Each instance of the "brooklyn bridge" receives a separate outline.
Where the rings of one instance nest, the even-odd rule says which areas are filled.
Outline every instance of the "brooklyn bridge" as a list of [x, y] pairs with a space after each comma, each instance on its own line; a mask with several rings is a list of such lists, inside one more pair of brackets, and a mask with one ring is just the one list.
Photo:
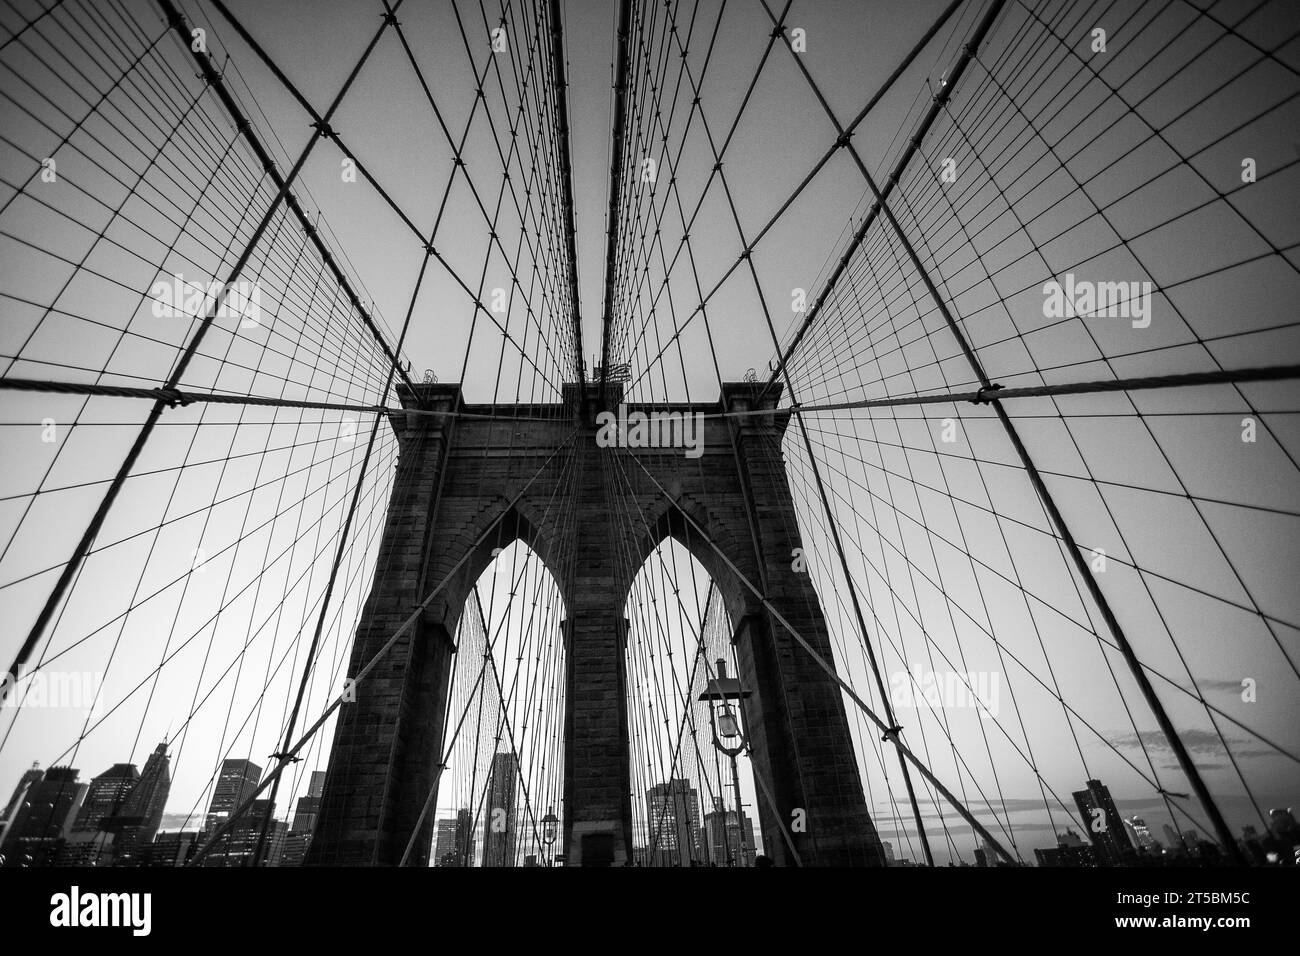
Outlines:
[[1300, 10], [1288, 0], [610, 0], [387, 0], [262, 4], [246, 0], [6, 0], [0, 15], [0, 654], [8, 665], [0, 695], [0, 859], [4, 866], [1032, 866], [1295, 865], [1300, 844], [1300, 473]]

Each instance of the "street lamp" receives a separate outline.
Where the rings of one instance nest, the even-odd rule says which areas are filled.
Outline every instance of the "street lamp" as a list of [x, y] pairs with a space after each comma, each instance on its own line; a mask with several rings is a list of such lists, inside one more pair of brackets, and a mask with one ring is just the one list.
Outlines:
[[550, 854], [550, 850], [556, 839], [557, 835], [558, 819], [553, 812], [552, 806], [542, 820], [542, 839], [548, 851], [548, 865], [553, 865], [553, 858]]
[[[737, 706], [731, 701], [741, 701], [752, 692], [743, 690], [738, 679], [728, 677], [726, 661], [720, 658], [716, 662], [716, 678], [707, 681], [705, 692], [697, 699], [709, 702], [709, 713], [715, 748], [730, 759], [734, 789], [737, 804], [736, 819], [738, 841], [743, 851], [742, 809], [737, 757], [747, 747], [748, 741]], [[735, 866], [730, 838], [726, 834], [725, 809], [722, 822], [727, 852], [727, 866]]]

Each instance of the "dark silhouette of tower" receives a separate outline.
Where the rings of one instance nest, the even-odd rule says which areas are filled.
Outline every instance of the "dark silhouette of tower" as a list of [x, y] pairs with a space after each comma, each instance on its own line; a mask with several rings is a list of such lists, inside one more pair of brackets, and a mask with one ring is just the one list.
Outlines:
[[1087, 789], [1073, 793], [1083, 824], [1096, 852], [1098, 860], [1102, 865], [1115, 865], [1123, 863], [1135, 853], [1123, 821], [1107, 788], [1099, 780], [1087, 780]]
[[123, 864], [138, 863], [142, 849], [152, 843], [160, 826], [170, 788], [170, 767], [166, 740], [158, 745], [147, 760], [138, 780], [126, 798], [110, 825], [115, 832], [115, 862]]
[[[794, 865], [780, 826], [800, 810], [807, 825], [789, 836], [804, 865], [883, 865], [883, 850], [867, 809], [840, 686], [806, 648], [830, 663], [835, 659], [818, 595], [791, 555], [801, 544], [795, 507], [779, 448], [791, 413], [777, 410], [780, 388], [728, 382], [718, 403], [655, 405], [657, 414], [705, 415], [698, 455], [688, 458], [681, 448], [602, 447], [597, 416], [622, 405], [622, 385], [565, 384], [562, 405], [465, 405], [459, 384], [430, 383], [397, 388], [402, 405], [434, 414], [391, 414], [401, 454], [373, 582], [354, 643], [348, 675], [367, 674], [339, 711], [324, 796], [307, 865], [397, 865], [414, 835], [413, 865], [427, 865], [436, 820], [423, 811], [436, 787], [456, 628], [474, 584], [493, 558], [493, 549], [523, 539], [555, 577], [566, 609], [563, 828], [559, 848], [570, 865], [620, 865], [633, 859], [624, 609], [637, 567], [670, 535], [691, 551], [717, 585], [732, 624], [740, 679], [748, 691], [746, 719], [754, 767], [772, 792], [758, 808], [764, 846], [777, 865]], [[565, 524], [548, 501], [573, 499], [582, 520]], [[621, 473], [616, 503], [608, 485], [611, 467]], [[510, 422], [523, 414], [527, 427]]]
[[0, 850], [5, 866], [14, 867], [51, 865], [69, 835], [88, 786], [77, 782], [79, 771], [69, 767], [50, 767], [39, 780], [30, 784], [7, 829]]
[[515, 753], [496, 753], [493, 758], [485, 805], [483, 867], [511, 867], [515, 866], [516, 815], [515, 800], [518, 784], [518, 764]]
[[73, 833], [96, 832], [104, 829], [107, 820], [117, 814], [140, 778], [140, 773], [134, 764], [118, 763], [91, 780], [72, 828]]
[[115, 844], [118, 836], [112, 824], [141, 775], [134, 764], [119, 763], [93, 778], [90, 782], [65, 844], [59, 852], [57, 865], [86, 866], [112, 863], [120, 848]]
[[256, 789], [261, 775], [261, 767], [247, 759], [225, 759], [222, 764], [205, 821], [204, 834], [210, 835], [241, 805], [249, 798]]
[[32, 767], [25, 771], [19, 780], [3, 812], [0, 816], [0, 820], [10, 821], [14, 813], [20, 804], [28, 787], [42, 778], [43, 774], [37, 763], [33, 763]]

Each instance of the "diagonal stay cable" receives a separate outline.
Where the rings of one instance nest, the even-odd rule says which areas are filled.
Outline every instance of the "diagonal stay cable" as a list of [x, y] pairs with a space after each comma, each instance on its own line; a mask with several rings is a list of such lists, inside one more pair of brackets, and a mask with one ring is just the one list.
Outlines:
[[[304, 166], [315, 145], [315, 137], [307, 144], [287, 177], [280, 175], [246, 119], [226, 90], [207, 53], [192, 51], [208, 83], [215, 89], [253, 150], [276, 180], [278, 190], [225, 282], [167, 380], [166, 388], [175, 388], [181, 380], [195, 353], [225, 302], [283, 201], [287, 201], [301, 217], [305, 226], [314, 232], [290, 195], [290, 186]], [[17, 674], [30, 657], [70, 585], [153, 430], [168, 404], [156, 400], [154, 405], [59, 577], [22, 645], [17, 652], [8, 672]], [[378, 43], [386, 24], [373, 36], [330, 106], [327, 117], [337, 109]], [[188, 50], [190, 36], [187, 24], [172, 0], [158, 0], [169, 21]], [[336, 279], [344, 286], [346, 281], [335, 265]], [[0, 694], [1, 701], [8, 693], [7, 686]], [[353, 305], [364, 314], [357, 299]]]

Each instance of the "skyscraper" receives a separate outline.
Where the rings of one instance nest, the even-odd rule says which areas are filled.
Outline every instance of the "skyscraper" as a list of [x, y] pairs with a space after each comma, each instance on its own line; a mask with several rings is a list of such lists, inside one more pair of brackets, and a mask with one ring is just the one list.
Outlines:
[[93, 833], [105, 829], [104, 822], [119, 812], [124, 802], [140, 778], [140, 773], [134, 764], [118, 763], [91, 779], [80, 809], [72, 828], [73, 833]]
[[515, 795], [518, 773], [517, 760], [514, 753], [496, 753], [493, 758], [485, 807], [483, 867], [511, 867], [515, 865]]
[[291, 866], [301, 865], [305, 858], [321, 805], [324, 781], [326, 775], [324, 771], [312, 771], [307, 794], [298, 798], [292, 822], [284, 839], [284, 848], [280, 865]]
[[268, 800], [258, 799], [253, 802], [249, 810], [237, 819], [231, 827], [204, 857], [202, 865], [206, 867], [236, 867], [251, 866], [261, 837], [263, 822], [269, 807], [272, 812], [260, 861], [262, 866], [279, 866], [283, 857], [288, 828], [284, 821], [274, 819], [273, 813], [274, 807]]
[[39, 764], [33, 763], [32, 767], [25, 771], [19, 780], [10, 799], [6, 805], [3, 814], [0, 814], [0, 820], [9, 821], [20, 804], [29, 785], [42, 779], [43, 773], [39, 768]]
[[112, 865], [116, 852], [115, 835], [110, 824], [139, 779], [139, 772], [134, 764], [118, 763], [92, 779], [88, 785], [81, 806], [71, 827], [66, 843], [60, 848], [56, 865], [77, 866]]
[[207, 839], [236, 809], [246, 801], [257, 788], [261, 772], [260, 766], [246, 759], [225, 759], [222, 764], [205, 821], [203, 840]]
[[703, 851], [709, 862], [720, 865], [752, 866], [756, 853], [756, 842], [753, 822], [742, 810], [738, 824], [736, 810], [725, 810], [722, 798], [714, 797], [714, 810], [704, 816], [703, 837]]
[[316, 819], [319, 813], [321, 797], [308, 794], [298, 798], [290, 832], [297, 834], [309, 834], [313, 831]]
[[647, 790], [646, 799], [647, 811], [646, 824], [648, 829], [647, 840], [651, 865], [688, 866], [702, 856], [696, 837], [701, 825], [699, 793], [686, 778], [673, 778], [667, 782], [654, 785]]
[[29, 785], [6, 831], [0, 850], [5, 866], [39, 866], [50, 865], [69, 834], [88, 786], [77, 782], [79, 770], [68, 767], [51, 767], [39, 780]]
[[1100, 865], [1120, 865], [1132, 856], [1134, 851], [1122, 819], [1107, 788], [1099, 780], [1087, 780], [1087, 790], [1074, 792], [1073, 796], [1079, 809], [1083, 825], [1090, 838]]
[[105, 828], [115, 832], [115, 862], [126, 865], [138, 864], [141, 849], [152, 843], [159, 828], [170, 789], [170, 771], [167, 743], [162, 741], [148, 759], [142, 773], [115, 816]]
[[434, 856], [435, 866], [470, 866], [473, 861], [474, 846], [473, 815], [469, 809], [459, 809], [455, 818], [445, 818], [438, 820], [437, 824], [435, 852]]
[[1140, 850], [1153, 852], [1158, 854], [1160, 849], [1159, 843], [1155, 839], [1141, 817], [1135, 816], [1124, 821], [1129, 829], [1134, 842]]

